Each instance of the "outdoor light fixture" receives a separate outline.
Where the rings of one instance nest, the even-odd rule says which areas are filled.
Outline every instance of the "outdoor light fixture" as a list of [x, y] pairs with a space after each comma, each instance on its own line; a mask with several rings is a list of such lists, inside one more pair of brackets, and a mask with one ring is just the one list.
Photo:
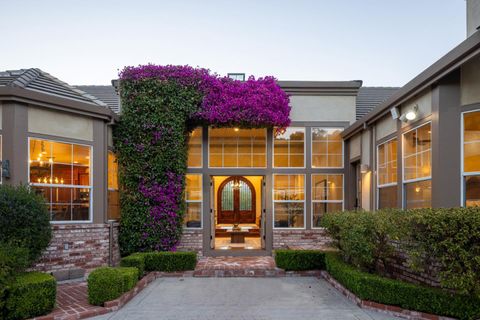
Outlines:
[[400, 112], [398, 107], [394, 107], [390, 109], [391, 115], [394, 120], [398, 119], [400, 116]]
[[418, 114], [418, 104], [415, 104], [413, 108], [409, 110], [405, 113], [401, 115], [399, 119], [403, 122], [406, 122], [411, 121], [416, 119]]

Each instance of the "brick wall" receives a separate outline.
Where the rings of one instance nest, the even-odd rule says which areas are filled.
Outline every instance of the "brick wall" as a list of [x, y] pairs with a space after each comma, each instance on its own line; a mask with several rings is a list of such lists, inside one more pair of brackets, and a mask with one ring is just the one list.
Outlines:
[[[109, 261], [110, 247], [110, 224], [66, 224], [64, 225], [52, 225], [53, 232], [51, 242], [40, 260], [35, 265], [32, 269], [45, 272], [54, 272], [62, 270], [75, 269], [82, 269], [87, 271], [96, 267], [108, 265]], [[118, 264], [120, 257], [118, 242], [118, 225], [116, 222], [113, 227], [113, 247], [112, 256], [114, 264]]]
[[273, 229], [273, 249], [287, 248], [294, 249], [320, 249], [328, 247], [330, 240], [326, 234], [325, 229], [303, 230], [277, 230]]
[[200, 255], [202, 255], [203, 245], [203, 230], [183, 230], [183, 234], [179, 244], [176, 248], [180, 251], [194, 251], [198, 253]]

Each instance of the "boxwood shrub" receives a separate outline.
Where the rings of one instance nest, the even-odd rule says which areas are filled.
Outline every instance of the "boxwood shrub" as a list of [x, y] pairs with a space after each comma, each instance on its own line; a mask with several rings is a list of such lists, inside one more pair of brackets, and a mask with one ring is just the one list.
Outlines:
[[145, 259], [145, 271], [158, 271], [169, 272], [190, 270], [194, 270], [197, 262], [197, 254], [194, 252], [150, 252], [146, 253], [142, 253]]
[[480, 299], [474, 296], [456, 295], [440, 289], [431, 288], [386, 278], [376, 275], [360, 271], [342, 261], [341, 257], [334, 253], [327, 253], [325, 257], [326, 269], [330, 275], [361, 299], [400, 307], [406, 309], [418, 311], [461, 319], [467, 319], [471, 320], [480, 318]]
[[144, 256], [140, 253], [136, 253], [129, 256], [122, 258], [120, 262], [120, 266], [123, 267], [133, 267], [137, 268], [139, 273], [139, 277], [143, 276], [145, 272], [145, 260]]
[[3, 315], [7, 319], [25, 319], [43, 315], [49, 313], [55, 307], [56, 295], [56, 282], [53, 276], [44, 273], [36, 272], [31, 272], [18, 275], [13, 282], [8, 285]]
[[325, 253], [319, 250], [294, 250], [282, 249], [275, 251], [275, 260], [277, 267], [284, 269], [288, 271], [316, 270], [325, 269]]
[[93, 271], [89, 276], [87, 280], [88, 288], [88, 299], [90, 304], [95, 305], [103, 305], [104, 302], [113, 300], [121, 296], [125, 292], [133, 288], [137, 282], [139, 274], [137, 269], [133, 267], [121, 267], [117, 268], [107, 267], [102, 267]]

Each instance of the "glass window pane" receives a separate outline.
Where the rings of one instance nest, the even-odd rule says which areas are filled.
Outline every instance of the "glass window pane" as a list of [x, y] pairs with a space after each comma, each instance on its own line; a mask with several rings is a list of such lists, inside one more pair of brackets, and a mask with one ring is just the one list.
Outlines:
[[108, 153], [108, 189], [118, 190], [118, 165], [116, 157], [114, 153], [110, 151]]
[[44, 198], [46, 203], [51, 203], [51, 188], [49, 187], [43, 187], [35, 186], [31, 188], [35, 191], [35, 193], [43, 197]]
[[274, 202], [274, 226], [277, 228], [304, 228], [304, 202], [290, 202], [284, 203]]
[[111, 220], [120, 220], [119, 190], [109, 189], [107, 193], [108, 199], [107, 198], [108, 204], [108, 219]]
[[414, 182], [405, 184], [405, 195], [406, 207], [407, 209], [422, 208], [431, 208], [431, 180], [426, 180], [424, 181]]
[[304, 167], [305, 132], [304, 128], [289, 127], [282, 131], [276, 131], [274, 137], [274, 160], [273, 166], [278, 168], [285, 167]]
[[61, 204], [53, 203], [51, 206], [51, 210], [52, 220], [55, 221], [70, 221], [72, 220], [71, 211], [71, 205], [70, 203], [66, 204]]
[[90, 147], [86, 146], [77, 145], [73, 145], [73, 163], [76, 165], [80, 165], [89, 166], [90, 164]]
[[431, 124], [429, 123], [404, 134], [404, 179], [409, 180], [429, 177], [431, 174]]
[[30, 139], [30, 160], [32, 161], [43, 162], [49, 162], [49, 159], [51, 159], [51, 144], [49, 141], [34, 139]]
[[192, 200], [202, 200], [202, 175], [198, 174], [188, 174], [187, 173], [186, 178], [185, 198], [187, 201]]
[[51, 142], [52, 146], [52, 154], [49, 160], [51, 159], [51, 162], [58, 163], [69, 164], [69, 166], [72, 162], [72, 144], [63, 143], [57, 142]]
[[86, 186], [90, 185], [90, 180], [89, 167], [73, 165], [73, 185], [79, 185]]
[[189, 134], [188, 145], [188, 167], [201, 167], [202, 165], [202, 128], [200, 127], [195, 129]]
[[389, 208], [396, 208], [397, 206], [397, 187], [395, 184], [394, 186], [382, 187], [378, 189], [378, 209]]
[[274, 175], [274, 200], [287, 200], [292, 201], [304, 200], [304, 175]]
[[72, 168], [71, 164], [60, 164], [54, 163], [53, 166], [53, 171], [52, 180], [48, 183], [53, 184], [72, 184]]
[[312, 227], [317, 228], [321, 227], [321, 219], [324, 214], [330, 212], [338, 212], [342, 211], [343, 204], [341, 203], [331, 203], [319, 202], [315, 202], [312, 204], [313, 208], [313, 223]]
[[341, 137], [342, 128], [312, 128], [312, 167], [317, 168], [335, 168], [343, 166], [343, 141]]
[[202, 227], [201, 222], [201, 203], [199, 202], [190, 202], [186, 204], [186, 210], [184, 220], [184, 227], [189, 228], [200, 228]]
[[82, 221], [89, 220], [89, 205], [87, 204], [83, 205], [72, 205], [72, 221]]
[[316, 175], [312, 175], [312, 200], [324, 200], [339, 201], [343, 201], [343, 175], [339, 174], [334, 174], [326, 175], [324, 174], [318, 175], [314, 174]]
[[[378, 152], [377, 158], [378, 176], [378, 185], [382, 186], [381, 185], [397, 183], [397, 140], [393, 139], [378, 146], [377, 152]], [[405, 175], [406, 179], [411, 179], [416, 176], [416, 159], [414, 156], [410, 156], [405, 162]]]
[[480, 207], [480, 175], [478, 176], [471, 176], [465, 177], [465, 205], [468, 207]]

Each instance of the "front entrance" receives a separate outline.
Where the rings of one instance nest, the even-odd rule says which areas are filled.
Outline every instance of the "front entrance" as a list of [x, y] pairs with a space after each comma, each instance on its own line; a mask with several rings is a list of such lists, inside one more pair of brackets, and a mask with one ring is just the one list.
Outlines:
[[257, 250], [265, 248], [265, 208], [264, 193], [263, 189], [265, 184], [263, 176], [212, 176], [211, 181], [211, 213], [212, 211], [211, 222], [212, 227], [211, 234], [211, 248], [215, 250]]

